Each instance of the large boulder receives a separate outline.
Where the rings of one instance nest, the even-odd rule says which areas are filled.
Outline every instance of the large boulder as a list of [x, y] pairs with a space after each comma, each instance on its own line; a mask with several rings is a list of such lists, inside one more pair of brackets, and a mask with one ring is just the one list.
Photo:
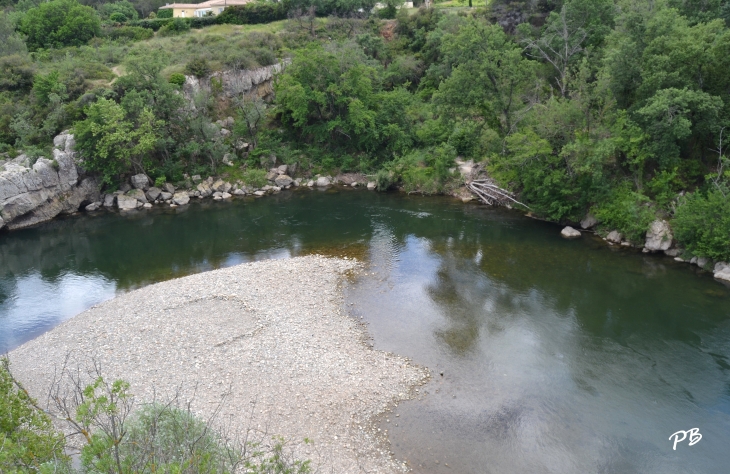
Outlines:
[[148, 189], [146, 193], [145, 193], [148, 200], [149, 201], [153, 201], [157, 200], [161, 193], [161, 189], [160, 189], [156, 187], [152, 187]]
[[144, 205], [134, 197], [126, 195], [118, 195], [116, 200], [117, 202], [117, 206], [120, 211], [127, 211], [135, 209]]
[[730, 281], [730, 264], [723, 262], [717, 262], [714, 267], [714, 278], [726, 281]]
[[599, 223], [596, 217], [590, 214], [587, 214], [583, 220], [581, 220], [580, 225], [582, 229], [590, 229], [594, 227]]
[[606, 239], [608, 242], [620, 244], [623, 239], [623, 235], [619, 232], [615, 230], [613, 230], [607, 235]]
[[581, 237], [581, 232], [569, 226], [566, 226], [566, 227], [562, 229], [561, 234], [562, 237], [571, 239]]
[[315, 183], [317, 187], [323, 187], [330, 186], [331, 184], [331, 180], [327, 177], [319, 177], [316, 181], [316, 183]]
[[200, 192], [200, 196], [205, 197], [210, 196], [214, 192], [210, 185], [206, 182], [201, 182], [201, 183], [197, 185], [196, 189]]
[[165, 183], [162, 188], [162, 190], [168, 193], [173, 194], [174, 194], [176, 190], [174, 186], [170, 183]]
[[649, 251], [664, 251], [672, 247], [673, 237], [671, 230], [667, 221], [663, 220], [655, 220], [650, 226], [650, 227], [646, 234], [645, 249]]
[[149, 178], [144, 174], [139, 174], [132, 176], [130, 180], [132, 185], [135, 189], [139, 189], [145, 191], [149, 188], [149, 183], [150, 185]]
[[188, 204], [190, 200], [190, 198], [187, 192], [183, 191], [179, 191], [174, 194], [172, 199], [174, 204], [180, 206]]
[[290, 185], [293, 183], [293, 179], [289, 176], [285, 174], [283, 174], [276, 177], [275, 182], [276, 186], [281, 187], [285, 187]]
[[105, 194], [103, 200], [103, 206], [109, 208], [114, 206], [116, 196], [113, 194]]
[[132, 197], [138, 200], [140, 203], [144, 204], [148, 202], [147, 198], [143, 190], [141, 189], [133, 189], [126, 193], [127, 196]]

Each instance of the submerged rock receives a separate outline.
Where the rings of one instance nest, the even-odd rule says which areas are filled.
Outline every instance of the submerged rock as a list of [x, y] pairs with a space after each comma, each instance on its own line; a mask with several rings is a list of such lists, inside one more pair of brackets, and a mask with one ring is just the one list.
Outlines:
[[662, 251], [667, 250], [672, 247], [673, 237], [668, 222], [664, 220], [654, 220], [646, 234], [645, 248], [650, 251]]
[[576, 238], [581, 237], [581, 232], [569, 226], [566, 226], [566, 227], [562, 229], [561, 234], [562, 237], [567, 238]]

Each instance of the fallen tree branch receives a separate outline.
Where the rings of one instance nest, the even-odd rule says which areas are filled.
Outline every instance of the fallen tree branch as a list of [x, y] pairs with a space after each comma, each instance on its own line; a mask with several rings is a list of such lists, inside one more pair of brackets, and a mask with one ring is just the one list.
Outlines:
[[486, 178], [471, 181], [466, 184], [467, 188], [478, 197], [486, 204], [491, 205], [501, 205], [506, 206], [511, 202], [529, 209], [531, 208], [523, 203], [515, 199], [513, 194], [507, 190], [498, 186], [490, 179]]

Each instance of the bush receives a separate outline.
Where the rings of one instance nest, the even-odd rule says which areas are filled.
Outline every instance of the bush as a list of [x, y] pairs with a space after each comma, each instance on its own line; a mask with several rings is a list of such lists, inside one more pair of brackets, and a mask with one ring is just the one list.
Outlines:
[[30, 9], [22, 19], [19, 30], [27, 36], [27, 44], [30, 50], [35, 50], [42, 48], [59, 48], [65, 46], [79, 46], [84, 44], [94, 37], [100, 34], [101, 21], [96, 12], [90, 7], [79, 4], [76, 0], [54, 0]]
[[163, 27], [171, 23], [174, 20], [171, 18], [159, 18], [155, 19], [147, 19], [134, 21], [130, 21], [126, 24], [129, 26], [134, 26], [149, 29], [153, 31], [158, 31]]
[[181, 34], [190, 30], [190, 23], [184, 19], [180, 18], [175, 18], [164, 26], [159, 29], [159, 34], [162, 36], [173, 36]]
[[149, 39], [153, 37], [154, 33], [152, 30], [137, 26], [123, 26], [110, 28], [105, 30], [105, 36], [113, 40], [126, 39], [130, 41], [141, 41]]
[[595, 206], [592, 211], [593, 215], [600, 221], [603, 228], [607, 230], [617, 230], [623, 234], [627, 240], [635, 244], [643, 242], [648, 228], [651, 223], [655, 218], [655, 211], [648, 205], [651, 201], [645, 196], [630, 190], [627, 185], [621, 185], [614, 190], [613, 195], [605, 203]]
[[714, 189], [706, 193], [696, 192], [688, 195], [680, 201], [680, 205], [677, 209], [672, 224], [678, 242], [694, 255], [707, 257], [716, 260], [730, 260], [730, 198], [730, 189], [726, 186], [719, 189]]
[[196, 77], [201, 78], [207, 76], [210, 72], [210, 67], [207, 61], [204, 57], [199, 56], [192, 59], [187, 63], [185, 67], [185, 71], [188, 75], [192, 75]]
[[3, 358], [0, 362], [0, 448], [0, 472], [12, 473], [17, 472], [37, 472], [46, 469], [51, 473], [56, 462], [64, 463], [67, 459], [63, 451], [63, 435], [54, 429], [50, 417], [38, 409], [34, 401], [22, 390], [15, 383], [9, 370], [9, 361]]
[[9, 90], [19, 90], [28, 89], [33, 85], [34, 69], [32, 64], [27, 57], [15, 54], [10, 56], [0, 57], [0, 91]]
[[170, 20], [173, 16], [173, 9], [169, 8], [171, 9], [159, 9], [156, 14], [156, 18], [159, 19], [166, 19], [170, 18]]
[[266, 178], [267, 173], [264, 169], [253, 168], [245, 171], [243, 176], [243, 180], [245, 184], [254, 188], [260, 188], [266, 185], [268, 182]]
[[127, 21], [128, 19], [124, 14], [119, 12], [115, 12], [110, 15], [109, 19], [114, 22], [119, 23], [123, 23]]
[[184, 85], [186, 81], [186, 78], [184, 74], [180, 73], [174, 73], [170, 76], [169, 81], [169, 83], [174, 84], [180, 86]]
[[228, 7], [216, 18], [218, 23], [223, 24], [238, 24], [236, 25], [269, 23], [275, 21], [287, 19], [288, 10], [286, 2], [265, 2], [257, 1], [245, 5]]
[[194, 17], [189, 19], [190, 24], [191, 28], [195, 28], [197, 29], [205, 27], [214, 25], [218, 23], [216, 16], [208, 16], [206, 17]]

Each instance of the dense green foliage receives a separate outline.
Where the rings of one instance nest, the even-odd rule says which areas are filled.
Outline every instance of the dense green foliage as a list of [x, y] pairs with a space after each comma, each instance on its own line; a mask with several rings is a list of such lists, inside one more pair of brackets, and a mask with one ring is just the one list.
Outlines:
[[[678, 241], [691, 253], [730, 259], [727, 195], [728, 175], [722, 172], [727, 147], [720, 140], [730, 121], [730, 3], [726, 0], [586, 0], [492, 1], [488, 8], [405, 10], [386, 2], [386, 8], [370, 15], [373, 3], [365, 0], [284, 0], [229, 8], [217, 17], [181, 19], [147, 17], [151, 10], [136, 1], [93, 4], [105, 25], [86, 46], [29, 54], [22, 33], [44, 6], [20, 8], [0, 18], [0, 138], [2, 149], [40, 153], [58, 131], [73, 126], [91, 166], [112, 186], [129, 173], [144, 172], [152, 177], [178, 182], [185, 175], [219, 172], [224, 156], [234, 157], [238, 177], [272, 160], [299, 164], [302, 172], [358, 171], [375, 174], [380, 189], [398, 185], [409, 192], [443, 193], [460, 183], [454, 171], [456, 158], [480, 162], [492, 178], [515, 193], [536, 215], [559, 222], [577, 222], [590, 212], [600, 220], [599, 233], [616, 229], [637, 245], [653, 219], [674, 219]], [[258, 97], [232, 96], [213, 71], [246, 69], [274, 64], [285, 55], [292, 59], [265, 102]], [[185, 73], [210, 86], [195, 95], [180, 96]], [[230, 135], [220, 135], [216, 119], [237, 118]], [[65, 44], [58, 39], [41, 45], [27, 37], [30, 50]], [[235, 145], [242, 140], [254, 148], [243, 153]]]
[[80, 4], [75, 0], [53, 0], [28, 10], [21, 21], [19, 30], [27, 36], [27, 44], [30, 50], [45, 48], [82, 45], [100, 33], [100, 20], [96, 12], [91, 8]]
[[10, 373], [8, 360], [3, 358], [0, 362], [0, 471], [9, 474], [31, 472], [53, 472], [54, 463], [65, 461], [63, 435], [53, 428], [50, 417], [36, 408], [35, 403], [21, 388], [16, 385]]

